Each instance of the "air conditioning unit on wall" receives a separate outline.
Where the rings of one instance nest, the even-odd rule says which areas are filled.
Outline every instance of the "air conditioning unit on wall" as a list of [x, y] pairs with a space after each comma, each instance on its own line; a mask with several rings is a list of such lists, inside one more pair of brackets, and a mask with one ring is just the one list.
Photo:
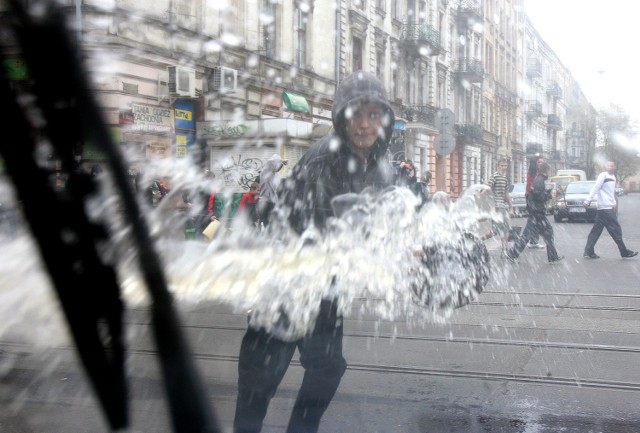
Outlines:
[[168, 66], [167, 68], [169, 77], [168, 82], [168, 89], [171, 96], [189, 97], [194, 98], [196, 97], [195, 80], [195, 70], [179, 66]]
[[208, 91], [214, 91], [222, 93], [233, 93], [237, 88], [237, 71], [230, 68], [219, 66], [221, 67], [214, 67], [208, 77]]

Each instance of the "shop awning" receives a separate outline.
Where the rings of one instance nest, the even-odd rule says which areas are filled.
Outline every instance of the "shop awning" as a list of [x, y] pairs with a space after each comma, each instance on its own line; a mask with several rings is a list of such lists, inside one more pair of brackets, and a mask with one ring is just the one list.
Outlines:
[[289, 110], [297, 112], [305, 113], [309, 113], [309, 105], [307, 101], [303, 96], [290, 92], [284, 91], [282, 94], [282, 98], [285, 105]]

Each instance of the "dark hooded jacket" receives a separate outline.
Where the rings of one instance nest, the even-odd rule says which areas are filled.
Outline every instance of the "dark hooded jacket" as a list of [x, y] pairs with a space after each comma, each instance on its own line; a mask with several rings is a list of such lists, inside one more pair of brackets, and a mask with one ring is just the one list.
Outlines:
[[[284, 208], [288, 211], [289, 223], [296, 232], [301, 233], [312, 223], [320, 230], [324, 231], [327, 219], [333, 215], [331, 200], [336, 196], [347, 193], [359, 193], [366, 187], [381, 189], [391, 185], [394, 179], [393, 170], [386, 155], [393, 128], [394, 114], [390, 106], [383, 86], [373, 75], [359, 70], [347, 76], [338, 87], [332, 109], [333, 130], [314, 144], [293, 168], [292, 175], [281, 183]], [[384, 137], [379, 137], [372, 148], [366, 164], [362, 164], [351, 151], [351, 145], [346, 132], [345, 109], [367, 102], [378, 103], [384, 110], [383, 121]]]
[[547, 176], [543, 174], [539, 173], [534, 180], [530, 194], [527, 198], [528, 211], [533, 214], [544, 215], [546, 214], [546, 203], [551, 197], [551, 193], [546, 190], [545, 183]]

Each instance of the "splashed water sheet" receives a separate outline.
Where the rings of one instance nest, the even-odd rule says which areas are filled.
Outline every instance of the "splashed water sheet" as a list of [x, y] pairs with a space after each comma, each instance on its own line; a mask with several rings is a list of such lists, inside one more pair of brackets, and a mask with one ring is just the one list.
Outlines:
[[[484, 186], [469, 188], [465, 195], [449, 207], [433, 203], [417, 211], [417, 199], [407, 188], [392, 188], [381, 193], [348, 194], [333, 201], [339, 216], [331, 220], [324, 235], [312, 226], [299, 236], [287, 228], [286, 210], [279, 212], [268, 231], [260, 233], [238, 221], [223, 235], [218, 236], [210, 243], [158, 239], [158, 250], [163, 258], [170, 287], [177, 299], [186, 302], [218, 301], [229, 304], [237, 312], [250, 311], [251, 326], [264, 327], [284, 340], [298, 339], [312, 328], [322, 299], [337, 299], [340, 311], [344, 316], [350, 313], [353, 300], [364, 298], [367, 311], [384, 320], [410, 319], [423, 321], [444, 320], [453, 308], [463, 305], [476, 298], [488, 280], [489, 257], [480, 237], [498, 216], [493, 211], [491, 197], [483, 196]], [[144, 294], [137, 277], [130, 275], [125, 279], [125, 290], [129, 301], [143, 302]]]
[[[391, 188], [380, 193], [349, 194], [335, 199], [334, 206], [340, 216], [330, 220], [325, 234], [310, 226], [301, 236], [290, 230], [286, 222], [286, 210], [281, 210], [268, 231], [259, 232], [237, 217], [228, 231], [222, 232], [210, 243], [191, 241], [167, 234], [166, 225], [183, 227], [184, 217], [165, 218], [168, 209], [149, 209], [147, 216], [154, 230], [157, 250], [161, 255], [170, 288], [177, 300], [187, 303], [210, 301], [227, 303], [237, 312], [250, 312], [250, 325], [264, 327], [285, 340], [299, 338], [312, 328], [322, 299], [337, 299], [340, 313], [349, 316], [354, 299], [365, 299], [364, 310], [382, 320], [405, 320], [423, 322], [445, 320], [453, 309], [476, 298], [488, 280], [489, 258], [481, 238], [499, 216], [493, 211], [492, 200], [482, 185], [470, 187], [462, 197], [450, 204], [434, 200], [418, 211], [416, 197], [407, 188]], [[125, 299], [130, 307], [148, 302], [147, 292], [135, 267], [135, 251], [128, 243], [128, 229], [114, 200], [99, 197], [91, 214], [109, 219], [113, 243], [103, 251], [117, 261]], [[24, 283], [12, 284], [25, 276], [25, 268], [40, 269], [35, 255], [14, 250], [28, 248], [23, 241], [3, 244], [3, 255], [29, 259], [18, 268], [12, 260], [3, 260], [3, 296], [27, 296], [33, 291], [9, 291], [8, 287], [24, 287]], [[187, 179], [174, 178], [175, 189], [201, 181], [192, 172]], [[38, 308], [54, 307], [48, 295], [45, 304], [37, 303]], [[47, 280], [41, 270], [34, 274], [42, 281]], [[104, 184], [103, 195], [109, 196], [110, 187]], [[27, 303], [36, 308], [36, 301]]]

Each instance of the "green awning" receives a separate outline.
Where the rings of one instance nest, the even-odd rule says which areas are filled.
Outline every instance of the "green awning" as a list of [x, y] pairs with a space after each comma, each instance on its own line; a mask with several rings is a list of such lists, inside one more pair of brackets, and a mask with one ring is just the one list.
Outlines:
[[286, 91], [282, 93], [282, 98], [286, 107], [292, 111], [304, 113], [309, 113], [309, 105], [307, 101], [303, 96]]

